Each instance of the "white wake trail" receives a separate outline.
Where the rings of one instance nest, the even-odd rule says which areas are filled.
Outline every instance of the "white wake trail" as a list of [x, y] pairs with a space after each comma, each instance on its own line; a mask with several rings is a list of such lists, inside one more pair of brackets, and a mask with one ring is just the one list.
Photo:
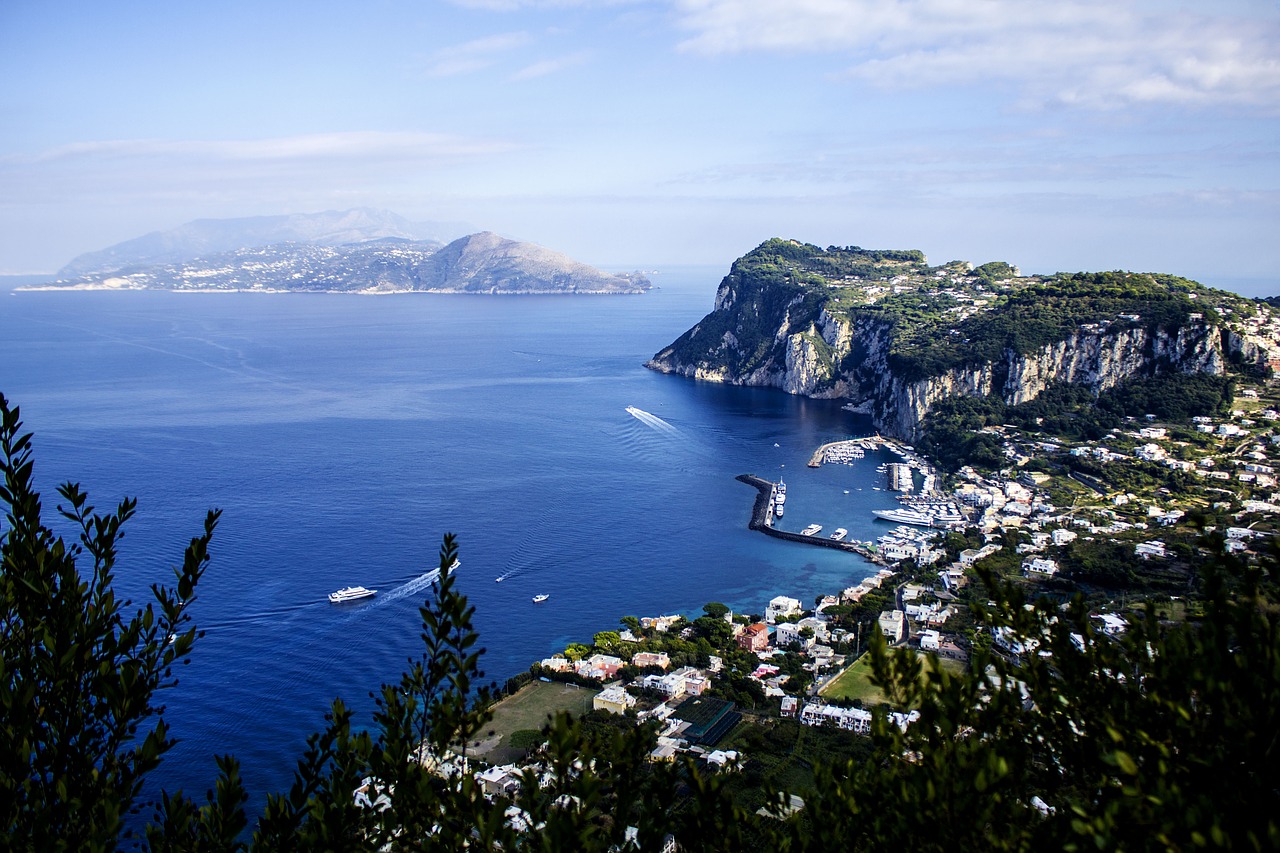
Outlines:
[[429, 571], [391, 591], [387, 595], [379, 597], [374, 605], [382, 605], [423, 591], [437, 581], [441, 575], [438, 568]]
[[633, 406], [629, 406], [624, 409], [638, 420], [654, 429], [672, 434], [678, 433], [678, 430], [674, 426], [657, 416]]

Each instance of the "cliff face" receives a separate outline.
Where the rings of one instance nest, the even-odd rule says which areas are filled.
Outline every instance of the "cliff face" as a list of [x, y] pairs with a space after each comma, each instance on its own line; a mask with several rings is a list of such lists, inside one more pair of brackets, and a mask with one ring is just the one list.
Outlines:
[[[1070, 293], [1053, 282], [980, 283], [966, 291], [967, 278], [916, 264], [914, 280], [899, 268], [888, 270], [884, 286], [861, 275], [854, 284], [832, 284], [830, 251], [805, 246], [808, 256], [768, 254], [781, 241], [772, 241], [737, 263], [718, 289], [713, 312], [647, 363], [651, 369], [704, 380], [777, 388], [804, 396], [848, 399], [870, 413], [880, 431], [912, 442], [919, 438], [925, 416], [938, 401], [957, 396], [999, 396], [1010, 406], [1028, 402], [1056, 383], [1084, 385], [1097, 394], [1132, 378], [1168, 373], [1222, 373], [1228, 361], [1258, 361], [1266, 354], [1233, 332], [1210, 307], [1212, 292], [1188, 281], [1182, 291], [1165, 292], [1160, 281], [1130, 274], [1098, 274], [1101, 283], [1073, 281]], [[805, 263], [825, 274], [805, 276]]]
[[1215, 326], [1199, 321], [1176, 330], [1131, 328], [1112, 333], [1081, 331], [1066, 339], [1024, 356], [1006, 349], [1003, 360], [954, 370], [910, 383], [888, 372], [873, 391], [873, 410], [878, 426], [887, 433], [912, 440], [918, 439], [922, 422], [935, 402], [951, 397], [999, 395], [1007, 405], [1017, 405], [1034, 399], [1050, 386], [1057, 383], [1083, 385], [1096, 393], [1114, 387], [1127, 379], [1169, 372], [1221, 374], [1225, 367], [1222, 333]]

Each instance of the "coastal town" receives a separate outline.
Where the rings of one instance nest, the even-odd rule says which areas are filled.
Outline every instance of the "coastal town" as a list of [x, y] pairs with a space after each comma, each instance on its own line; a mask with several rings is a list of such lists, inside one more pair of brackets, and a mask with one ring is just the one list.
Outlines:
[[[1098, 638], [1119, 636], [1144, 605], [1153, 604], [1164, 618], [1185, 619], [1195, 605], [1187, 594], [1197, 560], [1215, 547], [1247, 560], [1271, 546], [1280, 509], [1280, 396], [1266, 381], [1241, 376], [1229, 409], [1179, 420], [1130, 416], [1097, 439], [1075, 440], [1014, 424], [993, 424], [980, 431], [1000, 449], [1001, 467], [963, 466], [951, 473], [941, 471], [911, 446], [876, 436], [833, 441], [815, 449], [809, 466], [875, 464], [884, 489], [897, 491], [901, 509], [876, 512], [884, 521], [901, 522], [873, 540], [851, 541], [843, 527], [829, 534], [813, 523], [798, 532], [783, 529], [787, 493], [803, 486], [745, 475], [739, 479], [759, 489], [750, 527], [804, 546], [845, 549], [861, 567], [861, 580], [805, 603], [782, 588], [754, 612], [734, 612], [721, 603], [708, 603], [701, 614], [625, 617], [619, 630], [604, 630], [536, 663], [520, 682], [524, 691], [573, 687], [580, 714], [654, 729], [651, 761], [668, 761], [684, 755], [712, 769], [765, 771], [788, 763], [761, 733], [789, 725], [843, 739], [849, 750], [870, 730], [877, 706], [899, 727], [910, 727], [916, 712], [884, 695], [870, 677], [869, 645], [874, 641], [924, 654], [946, 669], [963, 670], [976, 643], [1012, 658], [1035, 652], [1035, 640], [982, 625], [983, 572], [1021, 586], [1027, 593], [1062, 600], [1082, 594]], [[523, 749], [493, 749], [502, 735], [473, 749], [470, 770], [493, 797], [509, 796], [539, 761], [536, 741], [526, 729]]]

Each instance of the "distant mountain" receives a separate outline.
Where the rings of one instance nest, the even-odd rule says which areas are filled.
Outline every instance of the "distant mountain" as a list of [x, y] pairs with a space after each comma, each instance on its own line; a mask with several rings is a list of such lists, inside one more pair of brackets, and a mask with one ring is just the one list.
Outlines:
[[534, 244], [508, 240], [490, 232], [481, 232], [456, 240], [443, 248], [418, 269], [420, 290], [458, 292], [564, 292], [609, 293], [637, 292], [649, 289], [649, 281], [640, 274], [610, 274], [574, 260], [565, 255]]
[[226, 219], [206, 219], [196, 220], [168, 231], [158, 231], [97, 251], [79, 255], [57, 273], [59, 279], [110, 273], [125, 269], [160, 264], [178, 264], [215, 254], [282, 243], [335, 246], [387, 238], [441, 241], [455, 237], [469, 229], [442, 223], [413, 223], [389, 211], [360, 208], [344, 211]]
[[[418, 292], [553, 294], [566, 293], [638, 293], [651, 287], [644, 275], [607, 273], [540, 246], [509, 240], [487, 231], [458, 239], [447, 245], [390, 235], [339, 245], [316, 242], [287, 241], [207, 253], [197, 258], [171, 262], [136, 263], [105, 271], [62, 277], [48, 284], [20, 289], [71, 290], [281, 291], [383, 293]], [[326, 240], [358, 230], [359, 217], [344, 220], [350, 228], [323, 231], [312, 216], [307, 225]], [[217, 228], [204, 228], [202, 234], [214, 233]], [[277, 234], [288, 229], [281, 224]]]

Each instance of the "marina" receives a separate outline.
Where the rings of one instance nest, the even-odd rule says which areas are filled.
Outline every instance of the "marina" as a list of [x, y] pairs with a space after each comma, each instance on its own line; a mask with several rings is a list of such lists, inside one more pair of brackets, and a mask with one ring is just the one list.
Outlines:
[[758, 493], [753, 508], [749, 529], [763, 533], [774, 538], [824, 547], [857, 554], [877, 565], [889, 565], [888, 561], [865, 543], [844, 541], [838, 541], [828, 537], [805, 535], [798, 532], [779, 530], [773, 526], [773, 518], [770, 512], [775, 486], [771, 481], [751, 474], [741, 474], [734, 479], [756, 488]]
[[906, 463], [890, 463], [888, 467], [889, 485], [890, 490], [900, 492], [909, 492], [913, 490], [914, 486], [912, 471], [910, 465]]
[[876, 450], [889, 444], [886, 440], [877, 435], [856, 439], [850, 439], [825, 443], [816, 450], [808, 462], [808, 467], [819, 467], [824, 464], [842, 464], [851, 465], [857, 460], [865, 458], [867, 452]]

